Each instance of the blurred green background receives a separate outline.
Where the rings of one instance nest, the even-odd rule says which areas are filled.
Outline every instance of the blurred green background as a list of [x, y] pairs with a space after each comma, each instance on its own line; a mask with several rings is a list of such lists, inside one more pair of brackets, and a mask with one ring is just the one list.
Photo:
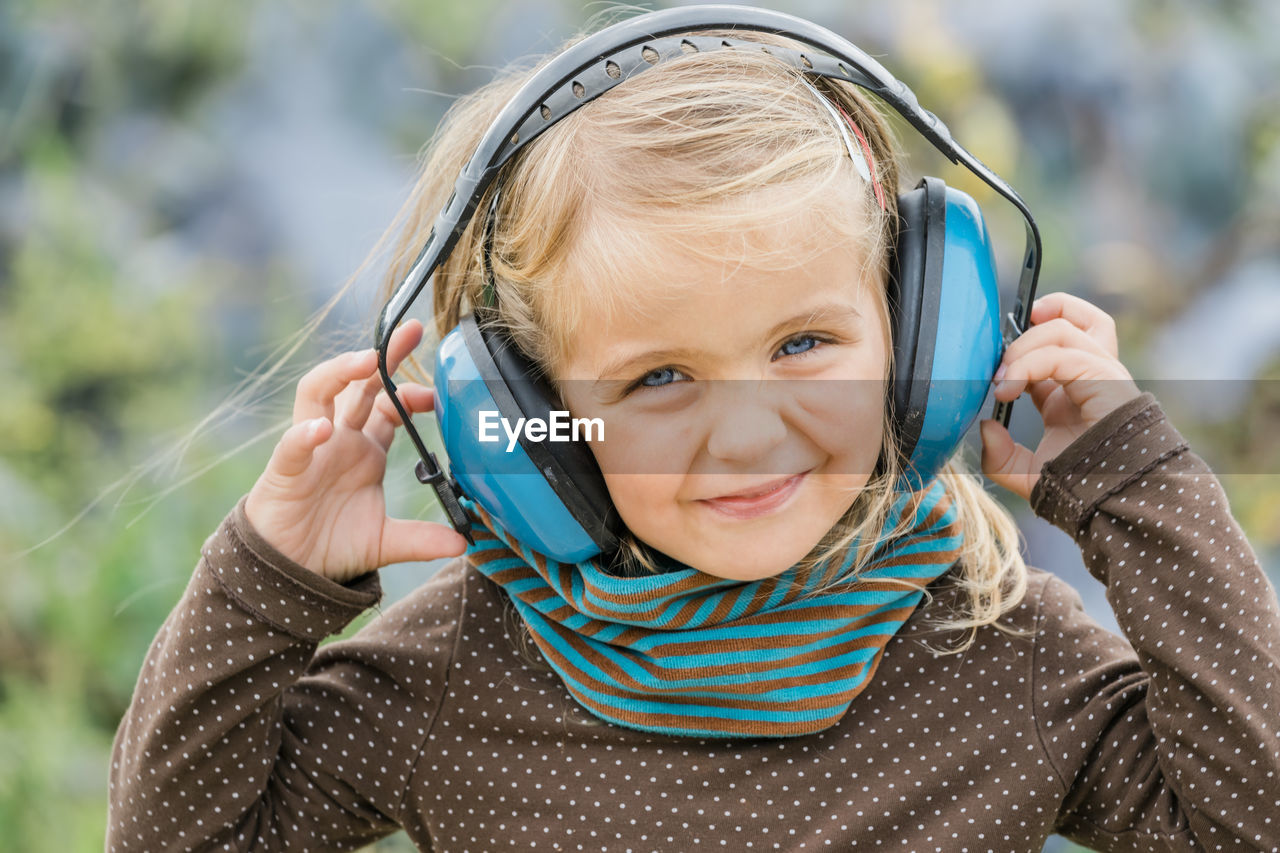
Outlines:
[[[377, 264], [263, 393], [236, 391], [242, 380], [292, 336], [356, 269], [404, 197], [417, 152], [454, 96], [488, 80], [495, 67], [548, 50], [608, 6], [540, 0], [325, 2], [0, 0], [0, 624], [0, 848], [18, 851], [101, 850], [110, 744], [151, 638], [183, 590], [201, 543], [258, 475], [288, 409], [291, 380], [324, 355], [370, 339]], [[1273, 576], [1280, 563], [1280, 123], [1280, 5], [1263, 0], [1205, 3], [1150, 0], [828, 1], [765, 3], [832, 27], [877, 56], [951, 126], [960, 141], [1019, 188], [1041, 223], [1046, 250], [1042, 292], [1064, 288], [1093, 300], [1118, 318], [1124, 362], [1160, 398], [1195, 448], [1219, 470], [1237, 515]], [[1011, 503], [1024, 527], [1030, 561], [1068, 577], [1101, 622], [1115, 624], [1071, 540]], [[980, 197], [1013, 269], [1021, 246], [1020, 222], [982, 188], [904, 131], [912, 172], [937, 174]], [[401, 448], [387, 478], [394, 511], [433, 514]], [[430, 566], [410, 565], [383, 571], [390, 600], [422, 581]], [[1022, 404], [1014, 433], [1034, 441], [1034, 409]], [[379, 850], [409, 849], [402, 835], [376, 845]], [[201, 422], [229, 397], [235, 402], [215, 420]]]

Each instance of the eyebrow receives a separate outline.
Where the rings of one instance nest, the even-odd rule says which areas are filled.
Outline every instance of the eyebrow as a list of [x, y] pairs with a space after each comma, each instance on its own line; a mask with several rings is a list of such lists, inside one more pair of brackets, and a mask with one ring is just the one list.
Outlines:
[[[837, 303], [826, 303], [797, 314], [774, 325], [764, 337], [772, 338], [791, 328], [825, 320], [848, 321], [858, 321], [862, 319], [861, 312], [851, 306]], [[696, 348], [680, 347], [640, 352], [635, 355], [611, 361], [604, 366], [600, 373], [601, 378], [625, 373], [638, 362], [677, 361], [697, 355], [700, 351]]]

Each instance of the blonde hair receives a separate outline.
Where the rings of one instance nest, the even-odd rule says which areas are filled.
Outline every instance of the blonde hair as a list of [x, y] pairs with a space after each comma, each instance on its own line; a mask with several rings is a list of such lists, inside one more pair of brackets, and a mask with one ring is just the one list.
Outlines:
[[[737, 48], [687, 54], [655, 66], [567, 116], [509, 163], [502, 174], [491, 258], [497, 325], [553, 379], [584, 322], [626, 310], [646, 293], [610, 278], [611, 269], [641, 264], [656, 240], [688, 253], [723, 252], [724, 241], [707, 241], [709, 233], [740, 240], [753, 265], [796, 266], [798, 253], [853, 240], [867, 249], [862, 280], [878, 288], [880, 319], [889, 339], [888, 260], [897, 225], [898, 159], [890, 130], [875, 106], [853, 86], [821, 79], [810, 83], [843, 109], [864, 135], [887, 203], [883, 211], [850, 162], [841, 131], [800, 72], [764, 51]], [[963, 611], [939, 622], [939, 627], [969, 629], [967, 639], [946, 649], [958, 652], [972, 643], [978, 627], [996, 623], [1023, 598], [1027, 576], [1013, 519], [956, 456], [939, 475], [958, 512], [964, 543], [954, 575], [965, 602]], [[404, 277], [482, 132], [532, 72], [511, 70], [453, 105], [423, 159], [419, 178], [394, 227], [395, 243], [384, 296]], [[882, 532], [902, 473], [888, 405], [878, 468], [842, 518], [804, 560], [801, 569], [813, 568], [857, 544], [855, 572], [865, 566], [884, 537], [905, 533], [915, 514], [907, 510], [897, 530]], [[433, 314], [437, 334], [443, 338], [466, 312], [486, 303], [483, 212], [468, 225], [450, 257], [434, 273]], [[654, 568], [648, 547], [628, 533], [616, 560], [630, 570]], [[796, 240], [752, 241], [758, 230], [774, 234], [792, 227]], [[790, 46], [782, 37], [751, 34], [752, 41]], [[491, 188], [477, 209], [487, 211], [495, 189]]]

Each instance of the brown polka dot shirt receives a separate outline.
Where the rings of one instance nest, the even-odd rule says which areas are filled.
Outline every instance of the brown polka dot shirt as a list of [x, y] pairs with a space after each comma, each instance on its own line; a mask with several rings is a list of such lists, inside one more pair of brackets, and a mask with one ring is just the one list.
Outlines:
[[402, 827], [421, 850], [806, 850], [823, 848], [1036, 851], [1054, 831], [1098, 850], [1280, 850], [1280, 608], [1215, 479], [1146, 394], [1106, 417], [1047, 466], [1031, 501], [1036, 511], [1075, 536], [1094, 575], [1104, 582], [1125, 639], [1100, 628], [1083, 612], [1077, 592], [1050, 574], [1032, 570], [1029, 593], [1007, 620], [1022, 636], [985, 628], [965, 654], [939, 656], [926, 647], [949, 639], [929, 623], [961, 602], [948, 576], [890, 643], [873, 681], [836, 727], [797, 739], [706, 740], [659, 737], [598, 722], [576, 705], [551, 671], [530, 661], [500, 590], [458, 560], [347, 641], [316, 647], [380, 598], [375, 573], [340, 586], [282, 558], [246, 523], [242, 503], [208, 541], [191, 583], [153, 642], [113, 749], [107, 848], [113, 851], [285, 849], [310, 851], [352, 849]]

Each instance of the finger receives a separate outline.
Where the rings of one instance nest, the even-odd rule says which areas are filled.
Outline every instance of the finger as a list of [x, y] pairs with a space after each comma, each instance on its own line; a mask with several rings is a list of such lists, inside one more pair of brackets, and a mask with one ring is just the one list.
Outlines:
[[1058, 317], [1032, 327], [1012, 342], [1006, 350], [1001, 361], [1007, 365], [1036, 349], [1052, 346], [1073, 347], [1102, 357], [1115, 358], [1114, 353], [1109, 352], [1087, 333], [1064, 318]]
[[1027, 390], [1032, 383], [1047, 381], [1064, 386], [1084, 376], [1088, 370], [1095, 369], [1095, 361], [1099, 360], [1097, 356], [1074, 348], [1052, 345], [1031, 350], [1007, 363], [1003, 379], [996, 383], [994, 394], [997, 399], [1007, 401], [1015, 399]]
[[[377, 396], [373, 414], [370, 418], [366, 427], [366, 433], [385, 450], [389, 448], [393, 440], [395, 429], [402, 424], [402, 418], [385, 391]], [[425, 386], [414, 383], [406, 383], [397, 387], [397, 393], [401, 402], [410, 414], [431, 411], [434, 406], [434, 390]]]
[[325, 418], [317, 418], [294, 424], [284, 433], [274, 450], [268, 464], [268, 469], [283, 476], [290, 477], [297, 476], [304, 472], [310, 463], [316, 448], [323, 444], [333, 433], [333, 424]]
[[995, 483], [1028, 500], [1038, 474], [1035, 470], [1033, 452], [1013, 440], [1007, 429], [996, 421], [985, 418], [980, 424], [980, 433], [983, 446], [981, 464], [984, 474]]
[[411, 319], [398, 327], [393, 333], [388, 345], [387, 360], [387, 373], [393, 376], [403, 360], [418, 346], [422, 339], [424, 331], [421, 322], [415, 319]]
[[1109, 314], [1086, 300], [1068, 293], [1058, 292], [1045, 295], [1037, 299], [1032, 308], [1030, 319], [1033, 324], [1039, 325], [1061, 317], [1086, 333], [1106, 352], [1114, 357], [1119, 356], [1115, 321]]
[[[358, 386], [352, 385], [338, 395], [336, 401], [337, 423], [355, 430], [362, 429], [370, 415], [376, 398], [385, 387], [380, 372]], [[394, 374], [402, 360], [420, 343], [423, 333], [422, 323], [412, 320], [395, 329], [389, 342], [387, 357], [388, 374]]]
[[1009, 364], [1003, 380], [997, 384], [994, 393], [998, 400], [1011, 401], [1022, 393], [1030, 383], [1051, 380], [1061, 386], [1066, 396], [1080, 411], [1086, 421], [1092, 423], [1117, 406], [1140, 393], [1124, 367], [1116, 360], [1069, 347], [1049, 346], [1034, 350]]
[[380, 375], [375, 375], [359, 383], [352, 383], [338, 395], [335, 401], [336, 423], [351, 429], [358, 430], [363, 428], [374, 405], [374, 401], [384, 386]]
[[1061, 387], [1058, 383], [1050, 379], [1032, 382], [1027, 390], [1038, 410], [1042, 411], [1050, 398], [1054, 392], [1060, 391]]
[[379, 558], [379, 567], [394, 563], [413, 561], [424, 561], [463, 554], [467, 546], [466, 539], [446, 524], [387, 518], [383, 525]]
[[322, 417], [332, 420], [334, 413], [334, 398], [352, 382], [369, 377], [376, 367], [376, 357], [372, 349], [342, 354], [319, 364], [302, 377], [298, 384], [295, 399], [293, 418], [295, 423]]

